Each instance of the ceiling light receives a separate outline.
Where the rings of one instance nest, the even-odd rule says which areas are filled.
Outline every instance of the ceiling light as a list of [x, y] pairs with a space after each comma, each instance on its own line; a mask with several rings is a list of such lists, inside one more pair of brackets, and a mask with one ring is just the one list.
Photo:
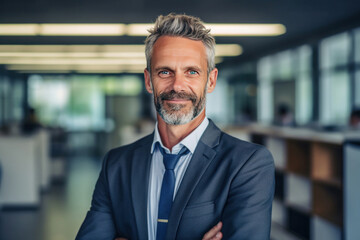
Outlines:
[[58, 71], [69, 71], [74, 68], [74, 66], [68, 65], [31, 65], [28, 64], [24, 65], [5, 65], [6, 69], [10, 70], [23, 71], [28, 71], [32, 70], [37, 71], [47, 71], [51, 70]]
[[129, 44], [125, 45], [0, 45], [0, 52], [138, 52], [143, 53], [145, 52], [145, 48], [144, 44]]
[[[218, 24], [214, 23], [214, 24], [208, 23], [210, 24], [205, 24], [205, 28], [211, 29], [211, 34], [214, 36], [275, 36], [283, 34], [286, 32], [285, 26], [281, 24]], [[146, 36], [149, 34], [148, 30], [153, 28], [154, 24], [128, 24], [126, 32], [130, 36]]]
[[103, 74], [109, 74], [114, 73], [112, 74], [127, 73], [143, 73], [143, 70], [130, 70], [126, 69], [118, 70], [104, 70], [98, 69], [100, 70], [76, 70], [76, 72], [81, 73], [89, 73], [96, 74], [94, 73]]
[[128, 24], [126, 30], [126, 34], [130, 36], [145, 36], [149, 35], [149, 34], [148, 30], [154, 27], [154, 24]]
[[[138, 45], [0, 45], [0, 57], [33, 57], [37, 58], [44, 57], [65, 58], [63, 57], [74, 58], [89, 58], [93, 57], [110, 58], [144, 58], [145, 47], [142, 43]], [[216, 44], [216, 56], [239, 56], [242, 52], [242, 47], [237, 44]]]
[[91, 52], [87, 53], [79, 52], [70, 53], [64, 52], [0, 52], [0, 58], [3, 57], [17, 57], [36, 58], [47, 58], [45, 57], [58, 58], [64, 57], [73, 58], [84, 58], [99, 57], [99, 53], [95, 53]]
[[67, 58], [39, 58], [41, 59], [35, 58], [37, 59], [29, 58], [17, 58], [13, 59], [5, 58], [0, 58], [0, 64], [18, 64], [41, 65], [77, 65], [88, 64], [97, 65], [101, 65], [116, 64], [120, 65], [125, 64], [133, 64], [146, 66], [146, 62], [145, 59], [111, 59], [107, 58], [103, 59], [99, 58], [83, 58], [79, 59]]
[[3, 57], [25, 57], [42, 58], [46, 57], [59, 58], [93, 58], [97, 57], [106, 58], [140, 58], [145, 57], [145, 53], [131, 52], [0, 52], [0, 58]]
[[68, 74], [72, 72], [73, 71], [67, 70], [22, 70], [17, 72], [20, 72], [18, 73], [25, 74]]
[[211, 34], [214, 36], [275, 36], [285, 34], [286, 30], [285, 26], [281, 24], [206, 24], [207, 28], [211, 29]]
[[7, 36], [22, 36], [37, 35], [38, 31], [38, 24], [0, 24], [0, 35]]
[[101, 53], [102, 58], [103, 57], [112, 58], [143, 58], [145, 57], [145, 53], [141, 52], [103, 52], [105, 53]]
[[237, 56], [241, 55], [243, 51], [241, 46], [238, 44], [217, 44], [216, 47], [216, 56]]
[[[148, 30], [154, 27], [154, 24], [146, 23], [139, 23], [135, 24], [0, 24], [0, 35], [6, 36], [7, 35], [21, 35], [25, 36], [29, 35], [52, 36], [120, 36], [124, 35], [135, 36], [146, 36], [149, 34]], [[228, 24], [210, 23], [205, 25], [205, 27], [211, 29], [211, 34], [214, 36], [275, 36], [283, 34], [286, 32], [285, 26], [281, 24], [237, 24], [233, 23]]]
[[116, 36], [123, 35], [125, 31], [125, 24], [40, 24], [40, 35], [47, 36], [45, 35], [63, 36], [61, 35], [68, 36], [81, 36], [79, 35], [88, 36]]
[[[146, 61], [144, 52], [145, 48], [143, 44], [139, 45], [0, 45], [0, 64], [4, 64], [8, 70], [25, 71], [77, 71], [89, 71], [100, 72], [104, 71], [111, 72], [142, 72], [146, 66]], [[237, 56], [242, 53], [242, 49], [240, 45], [236, 44], [216, 44], [216, 63], [220, 62], [227, 56]]]
[[144, 66], [134, 65], [6, 65], [6, 69], [10, 70], [17, 71], [24, 73], [32, 73], [36, 72], [43, 73], [79, 72], [84, 73], [121, 73], [125, 72], [130, 73], [143, 73], [144, 69]]

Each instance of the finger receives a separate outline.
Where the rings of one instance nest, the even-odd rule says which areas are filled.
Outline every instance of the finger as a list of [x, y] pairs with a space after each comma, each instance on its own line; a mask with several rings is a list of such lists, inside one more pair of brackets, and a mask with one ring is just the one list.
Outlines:
[[[222, 227], [222, 222], [220, 222], [212, 228], [204, 235], [203, 240], [220, 239], [221, 239], [222, 235], [220, 231]], [[219, 232], [221, 236], [218, 235]], [[219, 238], [216, 237], [221, 237]]]
[[209, 240], [221, 240], [223, 236], [222, 233], [223, 232], [218, 231], [220, 232], [216, 233], [216, 235], [212, 238]]

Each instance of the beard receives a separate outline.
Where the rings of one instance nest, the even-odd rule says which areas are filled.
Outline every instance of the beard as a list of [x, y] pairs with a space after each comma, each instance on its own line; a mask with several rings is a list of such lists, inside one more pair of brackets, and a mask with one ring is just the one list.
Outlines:
[[[154, 101], [157, 112], [166, 123], [172, 125], [182, 125], [188, 123], [194, 119], [201, 113], [205, 106], [206, 98], [206, 87], [204, 92], [199, 98], [196, 94], [183, 92], [176, 92], [172, 90], [168, 92], [164, 92], [159, 95], [154, 95]], [[184, 104], [170, 103], [163, 102], [167, 100], [171, 100], [174, 99], [190, 100], [192, 105], [191, 105], [190, 109], [186, 109], [188, 105]]]

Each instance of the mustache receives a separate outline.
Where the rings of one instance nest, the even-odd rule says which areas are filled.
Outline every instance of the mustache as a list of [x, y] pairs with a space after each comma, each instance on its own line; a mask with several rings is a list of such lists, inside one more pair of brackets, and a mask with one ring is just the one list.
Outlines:
[[168, 92], [164, 92], [159, 95], [159, 98], [162, 100], [169, 100], [178, 99], [189, 100], [193, 102], [194, 103], [196, 102], [197, 98], [195, 94], [188, 93], [184, 92], [177, 92], [173, 90], [172, 90]]

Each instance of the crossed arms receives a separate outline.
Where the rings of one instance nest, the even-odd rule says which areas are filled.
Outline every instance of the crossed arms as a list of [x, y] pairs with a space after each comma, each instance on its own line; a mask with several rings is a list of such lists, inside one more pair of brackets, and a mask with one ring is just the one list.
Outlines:
[[[196, 217], [194, 212], [191, 218], [182, 218], [182, 222], [174, 239], [177, 238], [213, 240], [217, 237], [227, 239], [257, 239], [262, 240], [269, 239], [271, 220], [271, 207], [274, 190], [274, 167], [273, 160], [269, 152], [264, 147], [259, 147], [251, 153], [246, 161], [239, 166], [237, 170], [231, 169], [232, 165], [222, 166], [213, 169], [214, 174], [217, 175], [216, 171], [223, 171], [226, 176], [231, 175], [230, 179], [224, 177], [224, 183], [219, 180], [206, 182], [203, 184], [210, 184], [210, 182], [220, 182], [217, 191], [217, 199], [214, 204], [214, 211], [205, 213], [208, 215]], [[116, 178], [112, 175], [107, 173], [107, 169], [112, 167], [105, 164], [96, 185], [91, 208], [77, 236], [76, 240], [84, 240], [97, 239], [112, 240], [121, 237], [133, 240], [139, 238], [135, 218], [132, 214], [132, 205], [131, 194], [126, 192], [128, 188], [124, 182], [128, 182], [125, 176], [121, 170], [116, 174], [122, 177]], [[110, 199], [115, 195], [113, 187], [116, 183], [116, 191], [123, 191], [120, 197], [115, 202]], [[202, 195], [201, 190], [208, 191], [209, 185], [199, 186], [199, 192], [196, 194]], [[193, 236], [186, 235], [189, 229], [196, 234]], [[224, 169], [230, 169], [227, 173]], [[146, 231], [146, 228], [139, 231]], [[205, 224], [203, 220], [207, 220]], [[216, 224], [221, 221], [219, 225]]]

